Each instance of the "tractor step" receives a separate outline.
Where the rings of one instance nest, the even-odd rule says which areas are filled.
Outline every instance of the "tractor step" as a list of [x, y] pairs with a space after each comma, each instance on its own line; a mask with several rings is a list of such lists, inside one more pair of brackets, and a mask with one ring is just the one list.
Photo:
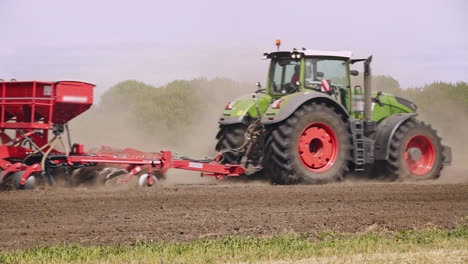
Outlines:
[[373, 148], [374, 144], [373, 140], [364, 136], [364, 124], [363, 120], [359, 119], [350, 119], [350, 129], [352, 134], [353, 146], [353, 162], [355, 165], [355, 171], [364, 171], [366, 163], [374, 163]]

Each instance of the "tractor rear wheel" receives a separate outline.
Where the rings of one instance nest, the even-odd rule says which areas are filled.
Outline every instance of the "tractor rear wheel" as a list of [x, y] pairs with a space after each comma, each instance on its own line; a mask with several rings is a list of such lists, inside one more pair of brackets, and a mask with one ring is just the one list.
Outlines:
[[265, 167], [275, 184], [291, 184], [304, 183], [308, 184], [323, 183], [341, 180], [348, 170], [348, 162], [351, 145], [349, 131], [343, 118], [335, 109], [324, 104], [312, 103], [301, 107], [286, 120], [272, 128], [266, 141], [265, 158]]
[[[235, 149], [241, 147], [245, 139], [245, 134], [248, 127], [244, 124], [234, 124], [230, 125], [221, 125], [218, 133], [216, 137], [218, 141], [216, 145], [216, 151], [230, 150]], [[225, 164], [240, 164], [242, 156], [242, 153], [236, 152], [227, 152], [223, 154], [223, 158], [221, 162]]]
[[430, 126], [421, 121], [411, 119], [399, 127], [391, 141], [388, 160], [384, 161], [385, 167], [384, 175], [391, 180], [401, 179], [402, 180], [425, 180], [438, 178], [443, 167], [443, 160], [441, 140], [436, 131]]
[[[224, 164], [243, 165], [246, 169], [245, 173], [239, 177], [227, 177], [226, 179], [237, 181], [238, 180], [244, 181], [263, 178], [262, 168], [261, 164], [263, 152], [263, 131], [259, 131], [258, 129], [263, 130], [263, 126], [257, 127], [258, 123], [251, 123], [247, 124], [242, 124], [222, 125], [216, 137], [219, 141], [216, 145], [216, 150], [219, 152], [223, 152], [223, 156], [219, 163]], [[246, 137], [250, 137], [250, 141], [247, 141]]]

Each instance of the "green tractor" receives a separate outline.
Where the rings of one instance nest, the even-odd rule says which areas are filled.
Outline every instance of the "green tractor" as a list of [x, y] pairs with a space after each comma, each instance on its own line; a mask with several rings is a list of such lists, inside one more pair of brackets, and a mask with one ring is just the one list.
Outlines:
[[[451, 148], [441, 144], [441, 140], [434, 129], [430, 126], [416, 119], [416, 105], [406, 99], [380, 92], [371, 92], [371, 65], [372, 56], [366, 59], [351, 59], [351, 52], [344, 51], [334, 52], [305, 50], [279, 51], [279, 45], [277, 41], [278, 51], [264, 54], [262, 58], [271, 60], [265, 89], [257, 82], [258, 89], [252, 94], [246, 95], [228, 103], [219, 121], [220, 127], [217, 137], [216, 150], [223, 153], [222, 163], [243, 165], [246, 169], [246, 177], [250, 178], [259, 177], [268, 178], [275, 184], [308, 184], [332, 182], [342, 180], [348, 172], [360, 172], [371, 178], [382, 177], [392, 180], [423, 180], [439, 178], [443, 166], [451, 163]], [[351, 76], [359, 76], [359, 71], [349, 69], [354, 63], [364, 63], [364, 87], [351, 85]]]

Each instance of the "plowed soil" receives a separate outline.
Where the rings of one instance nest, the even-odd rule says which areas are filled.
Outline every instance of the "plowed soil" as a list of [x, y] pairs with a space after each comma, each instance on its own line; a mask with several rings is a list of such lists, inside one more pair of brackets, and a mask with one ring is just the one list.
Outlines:
[[214, 237], [237, 234], [260, 236], [270, 236], [287, 232], [309, 233], [311, 237], [319, 232], [331, 229], [346, 232], [360, 232], [370, 230], [395, 230], [430, 227], [452, 228], [468, 214], [468, 184], [413, 184], [383, 183], [349, 184], [343, 183], [317, 186], [274, 186], [263, 184], [176, 185], [139, 189], [95, 189], [77, 188], [73, 189], [41, 188], [31, 191], [9, 191], [0, 193], [0, 251], [7, 251], [32, 247], [38, 244], [71, 243], [92, 245], [131, 243], [139, 239], [183, 241], [205, 237]]

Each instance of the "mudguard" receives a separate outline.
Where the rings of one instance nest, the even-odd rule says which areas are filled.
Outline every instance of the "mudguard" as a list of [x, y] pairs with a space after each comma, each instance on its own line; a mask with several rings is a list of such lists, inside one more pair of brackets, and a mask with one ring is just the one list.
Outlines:
[[[258, 111], [257, 113], [255, 102], [251, 94], [248, 94], [228, 103], [232, 104], [229, 109], [225, 109], [218, 121], [219, 125], [227, 125], [241, 123], [246, 123], [251, 118], [258, 118]], [[271, 96], [263, 94], [259, 94], [257, 98], [258, 98], [258, 106], [262, 114], [266, 110], [268, 106], [271, 102]]]
[[255, 107], [255, 103], [250, 94], [248, 94], [229, 102], [233, 104], [232, 109], [225, 109], [221, 117], [219, 118], [218, 123], [221, 125], [228, 125], [240, 123], [245, 123], [247, 120], [249, 110]]
[[451, 165], [453, 159], [452, 158], [452, 152], [451, 147], [444, 145], [442, 145], [443, 165]]
[[273, 108], [271, 104], [269, 108], [268, 108], [261, 120], [262, 124], [268, 125], [280, 122], [286, 119], [292, 114], [302, 105], [307, 102], [315, 100], [323, 102], [327, 102], [331, 104], [336, 107], [338, 111], [342, 112], [347, 119], [349, 116], [347, 109], [338, 102], [331, 96], [320, 92], [310, 91], [306, 92], [296, 93], [280, 98], [280, 100], [284, 100], [278, 109]]
[[407, 120], [418, 115], [417, 113], [401, 113], [399, 114], [391, 115], [378, 124], [374, 140], [375, 140], [375, 147], [374, 160], [387, 160], [389, 156], [389, 150], [392, 138], [398, 128]]

